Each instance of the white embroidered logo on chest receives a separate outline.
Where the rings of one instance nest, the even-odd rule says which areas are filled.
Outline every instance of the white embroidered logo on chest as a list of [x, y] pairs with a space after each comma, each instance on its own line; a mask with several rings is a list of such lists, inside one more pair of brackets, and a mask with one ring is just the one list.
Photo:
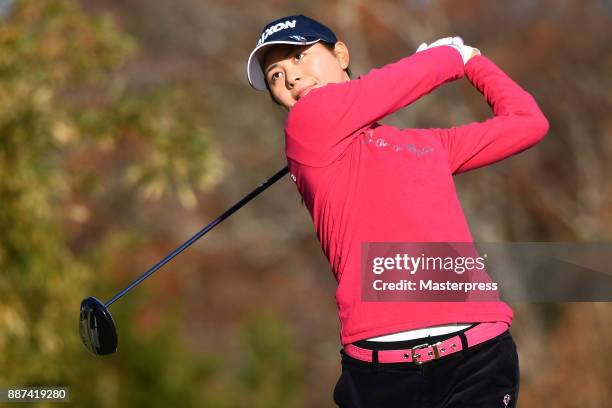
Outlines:
[[402, 145], [391, 143], [380, 137], [378, 138], [374, 138], [374, 132], [372, 129], [368, 129], [367, 133], [363, 133], [362, 144], [374, 144], [378, 148], [389, 148], [396, 152], [406, 151], [418, 157], [431, 152], [434, 150], [433, 147], [428, 146], [420, 147], [415, 146], [413, 143], [403, 144]]

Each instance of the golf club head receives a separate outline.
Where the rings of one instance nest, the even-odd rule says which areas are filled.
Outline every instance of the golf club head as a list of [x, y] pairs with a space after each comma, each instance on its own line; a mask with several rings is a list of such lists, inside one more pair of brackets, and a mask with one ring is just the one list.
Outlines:
[[96, 355], [105, 355], [110, 354], [116, 351], [118, 342], [115, 325], [111, 315], [102, 302], [94, 297], [88, 297], [82, 301], [80, 309], [79, 331], [81, 339], [86, 348], [92, 353]]

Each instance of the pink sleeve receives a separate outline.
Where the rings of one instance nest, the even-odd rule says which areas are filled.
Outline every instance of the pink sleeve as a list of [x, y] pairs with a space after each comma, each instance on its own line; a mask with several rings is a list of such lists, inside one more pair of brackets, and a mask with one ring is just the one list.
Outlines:
[[455, 174], [478, 168], [496, 162], [525, 150], [542, 140], [549, 128], [548, 121], [540, 110], [533, 97], [518, 85], [489, 59], [483, 56], [476, 56], [469, 60], [465, 68], [466, 77], [485, 97], [495, 116], [483, 122], [475, 122], [467, 125], [443, 129], [435, 129], [448, 153], [450, 170]]
[[307, 165], [316, 166], [326, 166], [338, 158], [362, 129], [422, 97], [446, 82], [464, 77], [464, 66], [459, 53], [451, 47], [439, 46], [412, 55], [378, 69], [373, 69], [365, 75], [353, 80], [342, 83], [328, 85], [311, 90], [307, 96], [297, 102], [290, 111], [285, 124], [286, 146], [287, 157]]

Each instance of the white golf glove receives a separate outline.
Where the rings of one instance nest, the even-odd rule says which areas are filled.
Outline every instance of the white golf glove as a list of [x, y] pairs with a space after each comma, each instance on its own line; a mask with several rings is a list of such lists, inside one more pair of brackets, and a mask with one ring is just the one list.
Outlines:
[[477, 49], [463, 44], [463, 41], [461, 37], [455, 36], [457, 37], [447, 37], [437, 40], [430, 44], [424, 43], [420, 44], [416, 51], [418, 52], [434, 47], [443, 45], [447, 45], [452, 47], [458, 51], [462, 58], [464, 66], [471, 57], [474, 49], [478, 56], [481, 52]]

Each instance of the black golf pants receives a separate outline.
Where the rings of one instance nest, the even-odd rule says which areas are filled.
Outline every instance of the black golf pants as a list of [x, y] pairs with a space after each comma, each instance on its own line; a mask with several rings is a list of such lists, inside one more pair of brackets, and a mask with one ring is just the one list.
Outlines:
[[[515, 408], [519, 389], [519, 363], [515, 342], [508, 330], [500, 335], [484, 342], [436, 360], [420, 365], [412, 363], [371, 363], [352, 358], [340, 350], [342, 361], [342, 372], [333, 392], [334, 402], [341, 408], [480, 408]], [[360, 347], [373, 350], [410, 348], [423, 343], [431, 344], [458, 335], [456, 331], [449, 334], [396, 342], [384, 342], [360, 341], [353, 343]]]

